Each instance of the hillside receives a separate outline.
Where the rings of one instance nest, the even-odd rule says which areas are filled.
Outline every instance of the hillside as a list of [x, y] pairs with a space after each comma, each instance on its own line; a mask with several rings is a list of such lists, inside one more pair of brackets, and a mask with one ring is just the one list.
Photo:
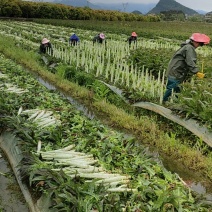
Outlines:
[[[143, 14], [158, 14], [162, 11], [176, 10], [181, 11], [186, 14], [191, 15], [198, 14], [199, 10], [198, 12], [194, 10], [184, 6], [174, 0], [161, 0], [157, 3], [159, 4], [151, 3], [146, 3], [148, 4], [140, 3], [125, 3], [127, 4], [119, 3], [110, 3], [112, 4], [105, 3], [101, 3], [95, 4], [91, 2], [93, 1], [81, 0], [42, 0], [43, 3], [44, 2], [48, 2], [61, 4], [68, 5], [76, 7], [88, 7], [93, 9], [110, 10], [115, 10], [123, 12], [129, 12], [138, 11]], [[40, 2], [41, 0], [32, 0], [30, 1]], [[207, 13], [203, 11], [199, 13], [202, 14]]]
[[148, 12], [148, 14], [158, 14], [163, 11], [175, 10], [180, 11], [181, 11], [186, 14], [191, 15], [197, 14], [199, 13], [194, 10], [184, 6], [174, 0], [160, 0], [153, 9]]
[[[141, 3], [129, 3], [125, 4], [121, 3], [110, 3], [112, 4], [105, 3], [101, 3], [95, 4], [91, 2], [93, 1], [81, 0], [43, 0], [43, 2], [47, 2], [63, 4], [72, 6], [77, 7], [85, 7], [87, 6], [93, 9], [110, 10], [115, 10], [123, 12], [132, 12], [136, 10], [142, 13], [143, 14], [147, 14], [149, 10], [151, 10], [155, 5], [155, 3], [149, 3], [145, 4]], [[32, 0], [30, 1], [40, 2], [40, 0]]]
[[85, 6], [89, 7], [93, 9], [100, 9], [100, 7], [91, 3], [91, 2], [84, 0], [76, 0], [78, 1], [74, 0], [55, 0], [51, 2], [56, 3], [58, 3], [66, 5], [68, 5], [76, 7], [85, 7]]

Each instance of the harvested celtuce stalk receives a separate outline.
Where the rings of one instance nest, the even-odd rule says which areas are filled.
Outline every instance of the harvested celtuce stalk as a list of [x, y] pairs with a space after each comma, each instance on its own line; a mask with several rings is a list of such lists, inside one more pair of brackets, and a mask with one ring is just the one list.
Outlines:
[[50, 126], [55, 126], [60, 125], [60, 121], [56, 119], [53, 115], [53, 112], [51, 111], [41, 110], [37, 109], [34, 109], [30, 110], [26, 110], [21, 112], [24, 114], [28, 114], [29, 116], [28, 120], [30, 120], [35, 123], [36, 123], [38, 127], [42, 128]]
[[113, 182], [108, 182], [110, 183], [106, 182], [106, 184], [103, 180], [103, 184], [105, 185], [109, 184], [111, 188], [114, 187], [116, 187], [121, 184], [126, 183], [126, 184], [130, 182], [130, 180], [128, 179], [126, 180], [121, 180]]
[[72, 149], [74, 149], [75, 145], [70, 145], [60, 150], [53, 150], [56, 151], [68, 151]]
[[129, 180], [128, 177], [124, 176], [117, 175], [119, 176], [115, 175], [113, 177], [111, 176], [110, 178], [102, 180], [96, 181], [97, 185], [99, 182], [99, 184], [104, 183], [108, 183], [112, 182], [117, 181]]
[[25, 110], [21, 112], [24, 114], [26, 114], [31, 115], [35, 113], [35, 112], [39, 112], [39, 109], [28, 109], [30, 110]]
[[29, 91], [22, 89], [18, 88], [12, 84], [7, 83], [3, 84], [7, 87], [5, 88], [1, 88], [1, 90], [4, 90], [11, 93], [21, 94]]
[[42, 144], [40, 140], [38, 141], [37, 152], [40, 152], [41, 148], [41, 144]]
[[21, 106], [18, 111], [18, 115], [20, 115], [23, 110], [23, 107]]
[[68, 166], [68, 164], [76, 167], [86, 168], [90, 165], [94, 164], [98, 161], [96, 160], [92, 160], [88, 161], [87, 159], [85, 160], [80, 159], [82, 160], [73, 159], [71, 160], [72, 159], [68, 160], [64, 159], [60, 159], [60, 164], [62, 165], [63, 163], [63, 165], [67, 164]]
[[117, 188], [108, 188], [107, 191], [114, 192], [127, 192], [125, 191], [130, 192], [134, 192], [138, 191], [135, 189], [125, 188], [119, 187], [115, 187]]
[[0, 71], [0, 78], [7, 78], [7, 75], [6, 74], [2, 74]]
[[36, 112], [29, 117], [28, 120], [34, 119], [39, 113], [39, 111]]
[[[87, 155], [81, 152], [76, 152], [74, 149], [74, 145], [70, 145], [62, 149], [47, 151], [48, 152], [41, 151], [37, 151], [36, 155], [37, 154], [42, 157], [43, 161], [44, 159], [47, 164], [54, 164], [55, 168], [51, 170], [58, 171], [62, 170], [67, 175], [72, 178], [75, 178], [76, 176], [87, 179], [84, 181], [88, 183], [93, 182], [97, 185], [103, 185], [108, 191], [113, 192], [135, 192], [137, 189], [132, 189], [128, 187], [130, 181], [130, 177], [128, 176], [117, 174], [107, 173], [103, 168], [98, 166], [99, 165], [94, 166], [97, 162], [92, 155]], [[37, 150], [41, 150], [41, 141], [38, 146]]]
[[34, 121], [42, 118], [42, 117], [45, 113], [44, 109], [43, 111], [42, 109], [36, 117], [35, 117]]
[[64, 172], [66, 173], [66, 172], [70, 174], [78, 172], [81, 173], [91, 173], [100, 172], [104, 171], [102, 167], [97, 167], [91, 166], [86, 169], [78, 168], [73, 168], [67, 167], [69, 168], [64, 168]]

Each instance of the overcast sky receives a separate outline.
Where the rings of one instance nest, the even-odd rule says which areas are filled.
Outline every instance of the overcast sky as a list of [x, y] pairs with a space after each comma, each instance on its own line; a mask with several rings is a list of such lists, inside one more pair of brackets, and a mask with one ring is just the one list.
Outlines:
[[[175, 1], [185, 6], [195, 10], [202, 10], [207, 12], [211, 12], [212, 10], [212, 0], [177, 0]], [[155, 3], [157, 4], [160, 1], [158, 0], [88, 0], [92, 3], [106, 3], [104, 4], [111, 3], [129, 3], [127, 4], [134, 3], [140, 3], [144, 4]]]

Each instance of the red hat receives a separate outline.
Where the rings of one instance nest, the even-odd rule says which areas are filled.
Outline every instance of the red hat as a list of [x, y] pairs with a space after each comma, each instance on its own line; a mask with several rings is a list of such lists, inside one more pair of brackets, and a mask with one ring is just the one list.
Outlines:
[[132, 32], [131, 36], [137, 37], [137, 36], [136, 32]]
[[45, 44], [49, 42], [50, 41], [46, 38], [43, 38], [42, 40], [42, 44]]
[[199, 43], [209, 44], [210, 40], [210, 39], [207, 35], [199, 33], [193, 33], [191, 37], [189, 38], [192, 40]]
[[100, 33], [99, 36], [101, 39], [105, 39], [105, 35], [102, 33]]

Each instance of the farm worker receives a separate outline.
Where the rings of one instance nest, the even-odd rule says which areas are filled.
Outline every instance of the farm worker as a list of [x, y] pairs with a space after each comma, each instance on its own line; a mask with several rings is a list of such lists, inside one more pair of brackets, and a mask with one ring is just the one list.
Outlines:
[[40, 45], [40, 52], [45, 54], [47, 51], [47, 49], [50, 49], [52, 55], [53, 51], [52, 46], [50, 42], [51, 41], [46, 38], [43, 38]]
[[204, 76], [198, 69], [196, 64], [197, 56], [195, 49], [199, 47], [210, 43], [210, 39], [207, 35], [199, 33], [193, 33], [191, 36], [185, 43], [181, 44], [181, 48], [177, 50], [170, 61], [168, 65], [167, 72], [168, 82], [167, 80], [166, 90], [163, 97], [163, 102], [166, 102], [171, 95], [172, 94], [172, 90], [177, 93], [179, 93], [180, 89], [179, 85], [184, 82], [190, 79], [195, 74], [199, 77], [203, 78]]
[[101, 33], [100, 33], [94, 37], [93, 40], [93, 45], [94, 43], [98, 43], [102, 44], [104, 41], [106, 45], [106, 43], [105, 34]]
[[129, 43], [129, 45], [130, 47], [132, 42], [136, 43], [137, 46], [137, 36], [136, 32], [132, 32], [130, 38], [129, 36], [127, 40]]
[[70, 36], [69, 40], [69, 44], [72, 46], [76, 46], [79, 42], [80, 40], [78, 36], [74, 33], [74, 34]]

